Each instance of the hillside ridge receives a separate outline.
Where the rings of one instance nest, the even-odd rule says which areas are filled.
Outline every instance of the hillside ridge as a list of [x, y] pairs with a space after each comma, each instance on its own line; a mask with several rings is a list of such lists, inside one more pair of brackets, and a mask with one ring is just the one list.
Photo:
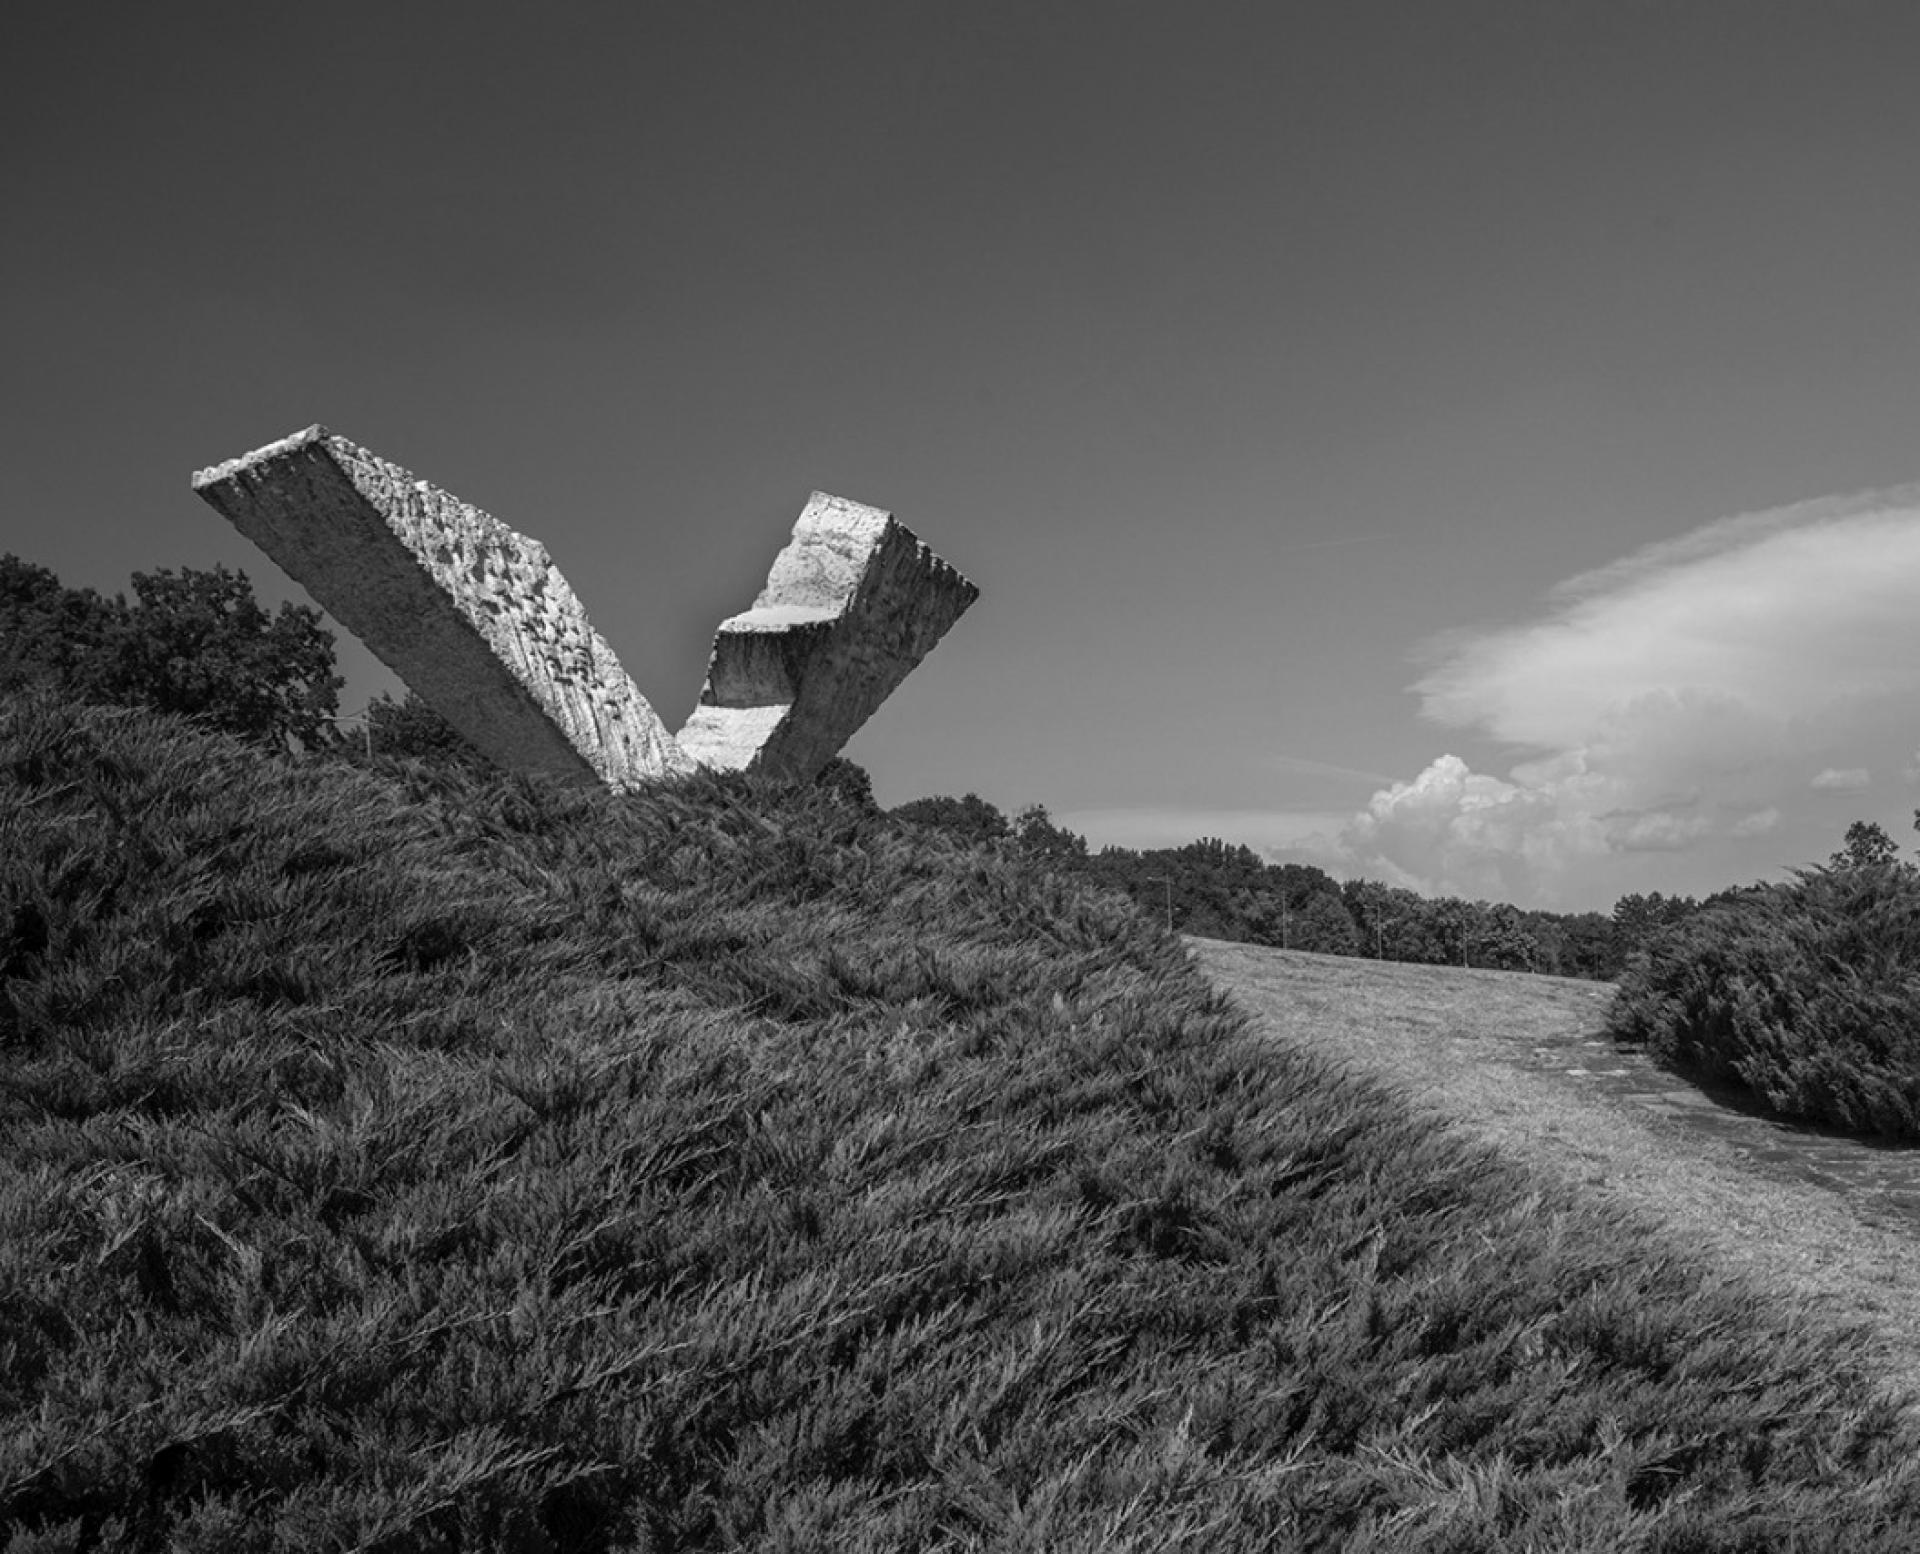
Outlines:
[[1257, 1032], [1131, 904], [997, 851], [930, 841], [830, 792], [712, 778], [619, 797], [402, 762], [278, 757], [159, 718], [27, 700], [0, 708], [0, 1523], [11, 1553], [117, 1547], [325, 1549], [1385, 1549], [1908, 1550], [1920, 1529], [1920, 1432], [1844, 1329], [1791, 1312], [1653, 1239], [1624, 1212], [1418, 1116], [1385, 1089]]

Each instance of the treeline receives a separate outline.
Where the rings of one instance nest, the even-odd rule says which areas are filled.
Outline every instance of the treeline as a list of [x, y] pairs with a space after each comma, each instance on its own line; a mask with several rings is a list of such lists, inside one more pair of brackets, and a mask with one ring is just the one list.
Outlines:
[[1708, 903], [1657, 892], [1624, 896], [1611, 912], [1564, 914], [1449, 896], [1436, 898], [1369, 880], [1339, 881], [1312, 865], [1269, 863], [1249, 847], [1207, 837], [1179, 847], [1140, 851], [1112, 845], [1093, 852], [1084, 838], [1057, 824], [1044, 806], [1031, 806], [1010, 817], [976, 795], [917, 799], [888, 812], [898, 821], [944, 831], [973, 843], [998, 843], [1123, 892], [1178, 933], [1285, 948], [1398, 961], [1526, 971], [1603, 980], [1613, 980], [1657, 932], [1687, 919]]

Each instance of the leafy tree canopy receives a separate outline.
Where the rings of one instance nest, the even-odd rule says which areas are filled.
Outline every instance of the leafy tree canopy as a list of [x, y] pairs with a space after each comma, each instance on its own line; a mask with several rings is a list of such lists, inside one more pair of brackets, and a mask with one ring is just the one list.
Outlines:
[[1050, 859], [1078, 859], [1086, 856], [1086, 843], [1084, 838], [1056, 824], [1044, 805], [1034, 804], [1023, 809], [1016, 815], [1012, 824], [1015, 838], [1022, 851], [1032, 856]]
[[1872, 822], [1854, 821], [1846, 830], [1843, 848], [1830, 856], [1829, 868], [1846, 869], [1884, 866], [1898, 861], [1899, 847], [1879, 824]]
[[844, 755], [837, 755], [828, 762], [815, 779], [816, 786], [829, 790], [845, 803], [867, 815], [878, 815], [880, 811], [873, 794], [871, 776], [863, 767]]
[[946, 831], [962, 840], [975, 843], [989, 842], [1007, 837], [1011, 834], [1011, 828], [1005, 815], [993, 804], [970, 792], [959, 798], [933, 796], [907, 802], [888, 812], [891, 818], [920, 826]]
[[88, 693], [90, 682], [102, 666], [102, 650], [113, 625], [113, 604], [90, 589], [66, 589], [53, 571], [10, 554], [0, 556], [0, 691], [39, 686], [83, 700], [101, 699]]
[[272, 615], [257, 602], [245, 574], [223, 567], [133, 574], [134, 600], [63, 587], [53, 572], [11, 555], [0, 557], [0, 686], [38, 686], [79, 700], [143, 706], [186, 717], [264, 745], [284, 748], [290, 740], [310, 748], [329, 742], [341, 679], [334, 671], [334, 643], [311, 607], [284, 604]]
[[259, 604], [245, 575], [217, 565], [211, 572], [186, 569], [133, 575], [136, 604], [122, 608], [111, 679], [117, 697], [197, 719], [260, 743], [279, 746], [291, 739], [310, 749], [327, 739], [343, 679], [334, 672], [334, 645], [314, 608], [285, 604], [272, 616]]

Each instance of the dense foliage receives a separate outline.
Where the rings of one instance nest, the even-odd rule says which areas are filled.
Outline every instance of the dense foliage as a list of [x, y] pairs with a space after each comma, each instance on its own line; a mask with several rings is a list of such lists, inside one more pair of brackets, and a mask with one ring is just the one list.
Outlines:
[[224, 567], [133, 574], [134, 600], [65, 587], [50, 570], [9, 555], [0, 556], [0, 692], [49, 691], [71, 699], [140, 706], [195, 719], [204, 725], [274, 747], [294, 741], [310, 749], [328, 741], [342, 679], [335, 673], [334, 642], [310, 607], [285, 604], [273, 615], [258, 603], [245, 576]]
[[1624, 976], [1608, 1020], [1617, 1039], [1647, 1046], [1661, 1062], [1707, 1079], [1744, 1085], [1780, 1113], [1853, 1131], [1920, 1139], [1920, 873], [1877, 852], [1841, 866], [1799, 872], [1791, 882], [1731, 894], [1658, 936]]
[[828, 786], [792, 791], [710, 778], [616, 799], [422, 763], [277, 757], [146, 714], [76, 709], [37, 698], [0, 710], [0, 1545], [10, 1549], [584, 1550], [1026, 1548], [1069, 1550], [1910, 1550], [1920, 1532], [1920, 1438], [1865, 1371], [1852, 1340], [1704, 1276], [1633, 1226], [1411, 1115], [1390, 1097], [1253, 1038], [1163, 933], [1119, 895], [885, 821]]

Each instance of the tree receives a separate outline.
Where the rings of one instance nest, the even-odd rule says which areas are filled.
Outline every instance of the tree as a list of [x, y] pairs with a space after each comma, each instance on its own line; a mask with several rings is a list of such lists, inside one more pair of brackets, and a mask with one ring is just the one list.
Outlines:
[[1611, 981], [1620, 974], [1625, 962], [1625, 952], [1612, 917], [1597, 912], [1587, 912], [1563, 919], [1566, 938], [1564, 974]]
[[283, 749], [290, 739], [310, 748], [325, 742], [342, 681], [334, 672], [333, 642], [313, 608], [285, 604], [272, 616], [256, 600], [244, 574], [221, 568], [133, 575], [134, 601], [64, 587], [52, 572], [10, 555], [0, 559], [0, 685], [37, 685], [78, 700], [138, 705], [193, 718], [217, 729]]
[[1620, 960], [1643, 948], [1654, 934], [1685, 920], [1698, 910], [1700, 904], [1690, 897], [1682, 896], [1667, 897], [1657, 891], [1646, 894], [1628, 894], [1616, 902], [1612, 915], [1616, 947]]
[[1225, 938], [1269, 946], [1290, 947], [1292, 938], [1292, 909], [1278, 890], [1234, 887], [1227, 892], [1228, 922]]
[[1476, 903], [1482, 913], [1482, 926], [1475, 953], [1480, 963], [1498, 969], [1533, 970], [1539, 954], [1538, 942], [1525, 926], [1520, 910], [1510, 904]]
[[102, 669], [102, 650], [115, 622], [113, 605], [90, 589], [67, 589], [52, 571], [9, 554], [0, 557], [0, 691], [38, 687], [86, 700], [98, 699], [93, 684]]
[[1354, 920], [1336, 892], [1317, 890], [1310, 893], [1292, 909], [1288, 938], [1292, 948], [1321, 953], [1352, 956], [1361, 953], [1360, 936]]
[[1447, 963], [1466, 967], [1470, 965], [1473, 952], [1479, 948], [1486, 931], [1486, 903], [1471, 903], [1459, 897], [1445, 897], [1432, 902], [1427, 913], [1431, 933]]
[[1024, 808], [1016, 814], [1012, 823], [1014, 839], [1021, 850], [1030, 856], [1058, 861], [1085, 859], [1087, 847], [1083, 837], [1055, 824], [1044, 805], [1034, 804]]
[[1445, 947], [1435, 932], [1433, 904], [1410, 890], [1367, 880], [1352, 880], [1342, 886], [1342, 897], [1361, 935], [1361, 954], [1383, 959], [1433, 963], [1445, 962]]
[[245, 575], [218, 565], [211, 571], [165, 569], [132, 577], [136, 603], [115, 602], [119, 616], [106, 649], [105, 691], [114, 699], [151, 706], [272, 747], [284, 748], [290, 739], [310, 749], [326, 741], [343, 679], [334, 672], [333, 642], [313, 608], [283, 603], [276, 616], [260, 606]]
[[868, 816], [876, 816], [881, 812], [873, 795], [871, 775], [857, 763], [842, 755], [836, 755], [827, 762], [815, 779], [816, 785], [833, 793], [844, 803]]
[[916, 826], [943, 831], [965, 842], [976, 844], [991, 842], [1009, 836], [1011, 828], [1004, 814], [994, 805], [970, 792], [960, 798], [933, 796], [907, 802], [888, 812], [889, 818]]
[[1846, 830], [1844, 847], [1830, 856], [1828, 867], [1838, 870], [1884, 866], [1898, 861], [1899, 847], [1878, 823], [1855, 821]]

